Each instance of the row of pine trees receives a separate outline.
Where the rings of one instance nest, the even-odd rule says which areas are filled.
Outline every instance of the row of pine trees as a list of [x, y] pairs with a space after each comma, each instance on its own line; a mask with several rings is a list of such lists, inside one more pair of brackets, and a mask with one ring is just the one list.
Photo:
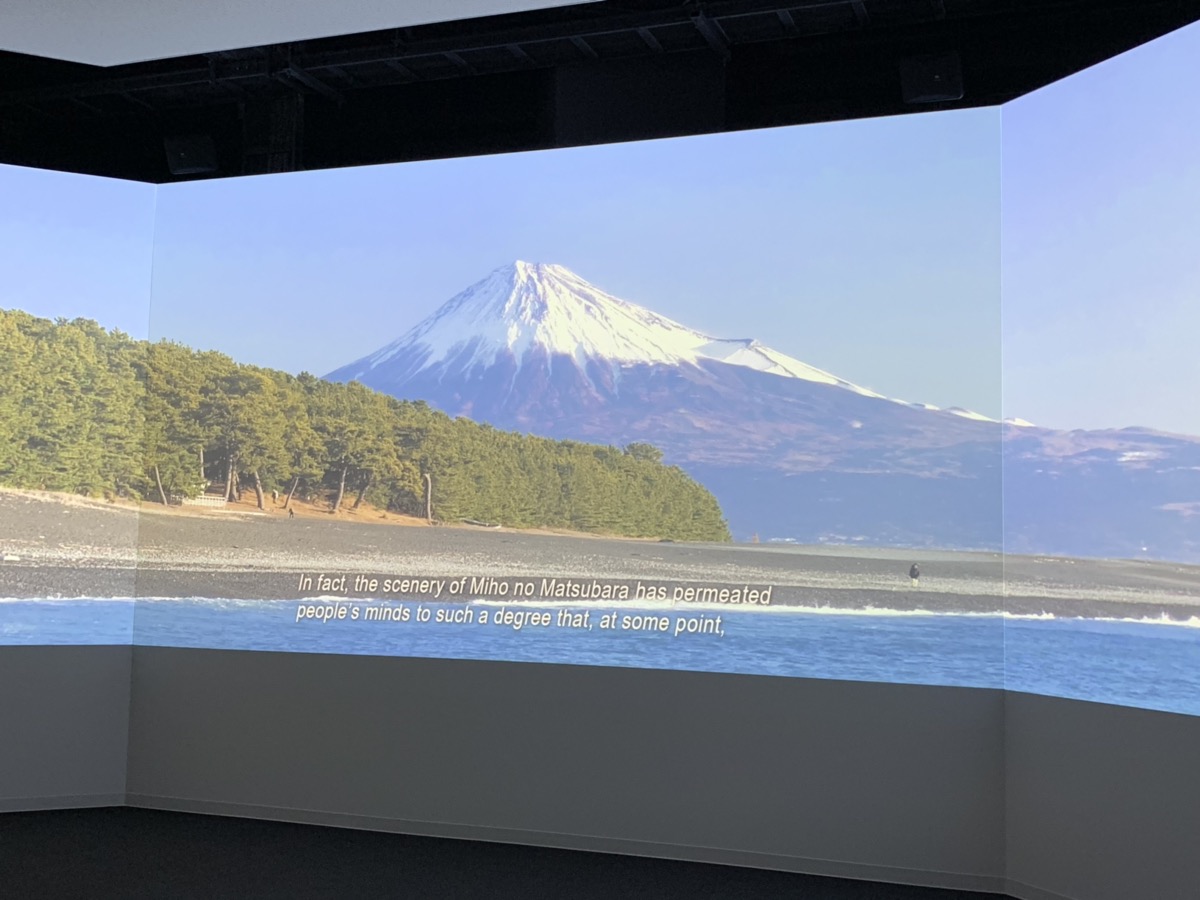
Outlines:
[[260, 507], [272, 491], [287, 505], [296, 495], [336, 509], [365, 502], [400, 513], [425, 516], [429, 502], [434, 516], [443, 521], [475, 520], [519, 527], [567, 528], [590, 532], [687, 540], [727, 540], [730, 536], [715, 498], [677, 467], [664, 465], [659, 450], [643, 443], [617, 448], [510, 433], [435, 411], [424, 403], [397, 400], [356, 383], [343, 384], [241, 364], [216, 352], [199, 352], [175, 343], [138, 341], [85, 319], [49, 321], [18, 311], [0, 311], [0, 485], [172, 503], [217, 487], [228, 495], [254, 490]]

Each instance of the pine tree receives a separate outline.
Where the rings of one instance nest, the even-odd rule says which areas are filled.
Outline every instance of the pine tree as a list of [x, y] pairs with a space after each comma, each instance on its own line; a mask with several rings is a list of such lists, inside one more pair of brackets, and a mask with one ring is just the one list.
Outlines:
[[287, 507], [297, 491], [326, 490], [333, 511], [340, 508], [352, 492], [354, 509], [367, 502], [412, 515], [426, 515], [426, 484], [432, 482], [433, 515], [448, 522], [470, 519], [522, 527], [568, 527], [591, 532], [726, 541], [729, 533], [715, 498], [678, 468], [664, 464], [659, 449], [643, 442], [619, 448], [506, 432], [462, 418], [452, 419], [421, 402], [392, 399], [358, 384], [331, 384], [305, 373], [300, 376], [240, 364], [217, 352], [198, 352], [171, 342], [146, 343], [86, 320], [52, 322], [17, 311], [0, 311], [0, 484], [73, 492], [153, 498], [163, 504], [202, 492], [210, 480], [223, 482], [227, 498], [250, 486], [261, 509], [266, 490], [285, 491]]

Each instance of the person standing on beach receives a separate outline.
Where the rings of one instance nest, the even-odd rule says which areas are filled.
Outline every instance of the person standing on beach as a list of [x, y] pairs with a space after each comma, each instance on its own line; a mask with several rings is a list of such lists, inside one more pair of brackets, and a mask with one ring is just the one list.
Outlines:
[[918, 565], [915, 563], [910, 567], [909, 574], [912, 586], [915, 587], [919, 584], [920, 571]]

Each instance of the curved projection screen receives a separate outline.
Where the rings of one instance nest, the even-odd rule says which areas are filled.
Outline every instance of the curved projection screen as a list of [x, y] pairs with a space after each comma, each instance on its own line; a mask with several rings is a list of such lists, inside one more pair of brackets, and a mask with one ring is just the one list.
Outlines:
[[1027, 418], [1045, 428], [1013, 430], [1004, 441], [1005, 589], [1010, 598], [1029, 597], [1021, 609], [1036, 615], [1038, 598], [1070, 598], [1054, 620], [1005, 619], [1005, 675], [1010, 689], [1200, 715], [1200, 402], [1200, 355], [1194, 351], [1200, 328], [1200, 270], [1200, 120], [1178, 112], [1193, 106], [1192, 88], [1200, 79], [1200, 28], [1193, 25], [1003, 107], [1003, 379], [1005, 414]]
[[1162, 84], [1186, 85], [1200, 39], [1190, 28], [1005, 107], [621, 145], [152, 187], [2, 168], [7, 271], [0, 321], [1, 640], [11, 643], [100, 643], [551, 662], [1014, 689], [1200, 715], [1200, 421], [1195, 410], [1198, 269], [1187, 238], [1200, 232], [1200, 133], [1168, 115]]

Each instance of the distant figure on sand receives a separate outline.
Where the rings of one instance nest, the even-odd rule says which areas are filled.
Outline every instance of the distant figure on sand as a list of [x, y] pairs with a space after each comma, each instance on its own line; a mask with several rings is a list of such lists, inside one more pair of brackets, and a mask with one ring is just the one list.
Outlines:
[[289, 507], [288, 510], [289, 518], [293, 518], [295, 517], [295, 513], [293, 509]]
[[272, 495], [273, 503], [278, 504], [279, 494], [278, 489], [272, 489]]
[[919, 583], [920, 571], [918, 566], [915, 562], [909, 570], [909, 574], [912, 586], [916, 587]]

